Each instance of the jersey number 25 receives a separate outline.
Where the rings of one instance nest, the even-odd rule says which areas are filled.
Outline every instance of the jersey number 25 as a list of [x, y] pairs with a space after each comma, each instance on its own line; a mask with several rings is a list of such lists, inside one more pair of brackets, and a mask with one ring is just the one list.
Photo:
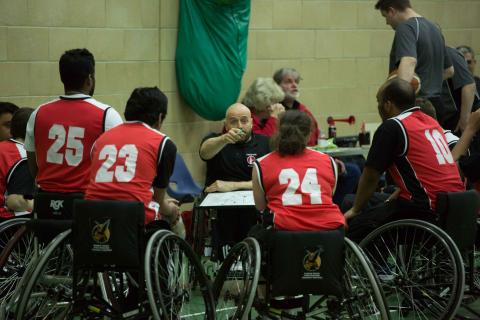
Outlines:
[[[78, 166], [81, 162], [83, 158], [83, 153], [84, 147], [81, 139], [83, 139], [85, 130], [84, 128], [74, 126], [70, 126], [66, 129], [63, 125], [55, 124], [49, 129], [48, 138], [56, 141], [48, 148], [46, 160], [48, 163], [63, 164], [64, 157], [68, 166]], [[60, 153], [60, 149], [65, 146], [64, 154]]]

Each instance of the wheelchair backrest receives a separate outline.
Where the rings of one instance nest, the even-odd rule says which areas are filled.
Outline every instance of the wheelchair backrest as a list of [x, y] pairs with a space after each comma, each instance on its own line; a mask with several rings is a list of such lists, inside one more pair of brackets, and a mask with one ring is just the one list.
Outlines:
[[269, 265], [267, 273], [269, 278], [271, 295], [276, 296], [289, 296], [301, 294], [320, 294], [341, 295], [341, 284], [344, 268], [344, 230], [333, 230], [332, 231], [304, 232], [276, 231], [271, 235], [268, 261]]
[[75, 200], [73, 210], [74, 214], [72, 239], [74, 254], [74, 268], [104, 271], [105, 270], [117, 270], [121, 271], [141, 268], [143, 264], [144, 246], [144, 206], [142, 202], [103, 200]]
[[34, 216], [39, 219], [71, 220], [73, 215], [72, 213], [73, 203], [74, 199], [83, 199], [84, 194], [80, 193], [58, 193], [52, 192], [38, 191], [34, 198]]
[[438, 214], [439, 226], [447, 232], [457, 245], [460, 251], [472, 248], [475, 242], [476, 236], [477, 222], [478, 213], [480, 205], [480, 199], [478, 193], [474, 190], [470, 190], [465, 192], [445, 193], [438, 193], [437, 196], [436, 211]]

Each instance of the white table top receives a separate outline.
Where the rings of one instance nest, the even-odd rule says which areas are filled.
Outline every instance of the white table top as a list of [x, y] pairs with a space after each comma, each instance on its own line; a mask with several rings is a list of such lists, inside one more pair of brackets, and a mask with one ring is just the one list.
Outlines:
[[223, 192], [209, 193], [203, 200], [198, 207], [206, 208], [231, 207], [251, 207], [255, 205], [252, 190], [240, 190], [242, 191]]

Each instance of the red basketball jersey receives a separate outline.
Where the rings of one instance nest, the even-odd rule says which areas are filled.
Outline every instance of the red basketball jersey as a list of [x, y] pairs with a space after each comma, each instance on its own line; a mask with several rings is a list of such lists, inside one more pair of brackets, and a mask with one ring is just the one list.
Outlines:
[[152, 203], [153, 191], [152, 184], [157, 174], [157, 168], [161, 155], [162, 147], [168, 138], [158, 131], [141, 122], [129, 122], [109, 130], [96, 141], [92, 151], [92, 165], [90, 175], [90, 181], [84, 198], [95, 200], [127, 200], [144, 202], [145, 208], [145, 225], [158, 219], [158, 205]]
[[441, 192], [453, 192], [464, 191], [465, 187], [460, 178], [459, 171], [448, 146], [448, 144], [442, 129], [436, 120], [420, 111], [404, 112], [393, 119], [400, 125], [405, 141], [404, 148], [400, 156], [395, 159], [394, 164], [390, 166], [389, 171], [397, 186], [400, 187], [401, 191], [399, 196], [405, 199], [419, 203], [427, 203], [433, 211], [436, 203], [436, 193]]
[[7, 194], [7, 185], [10, 175], [13, 171], [15, 167], [21, 160], [26, 158], [26, 152], [24, 148], [23, 143], [18, 142], [12, 139], [11, 139], [0, 142], [0, 218], [10, 218], [15, 217], [13, 213], [7, 210], [5, 203], [6, 198]]
[[40, 106], [36, 111], [34, 127], [35, 148], [38, 170], [36, 181], [42, 190], [53, 192], [85, 192], [88, 183], [90, 163], [90, 151], [94, 142], [104, 131], [106, 112], [110, 107], [91, 98], [85, 99], [67, 99], [63, 98]]
[[258, 159], [256, 165], [260, 174], [259, 179], [267, 200], [269, 209], [273, 212], [275, 227], [281, 230], [299, 231], [326, 230], [336, 229], [344, 224], [345, 220], [337, 205], [333, 203], [332, 196], [336, 185], [337, 175], [337, 169], [334, 160], [328, 155], [307, 148], [303, 154], [281, 157], [276, 151]]

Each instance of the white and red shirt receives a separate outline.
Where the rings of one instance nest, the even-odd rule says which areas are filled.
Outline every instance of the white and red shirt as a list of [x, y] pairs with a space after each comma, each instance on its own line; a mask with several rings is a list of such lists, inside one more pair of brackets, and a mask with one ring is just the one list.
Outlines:
[[330, 230], [335, 229], [345, 224], [344, 217], [337, 205], [333, 203], [332, 198], [337, 183], [337, 168], [333, 158], [323, 153], [306, 148], [303, 153], [296, 155], [281, 156], [278, 152], [272, 152], [257, 160], [255, 164], [259, 173], [259, 181], [266, 197], [268, 207], [274, 215], [274, 227], [281, 230], [298, 231]]
[[397, 185], [401, 190], [399, 197], [434, 211], [436, 203], [436, 192], [457, 192], [465, 190], [456, 164], [450, 151], [447, 140], [442, 129], [436, 120], [420, 111], [419, 107], [414, 107], [403, 112], [399, 115], [385, 121], [376, 131], [368, 157], [366, 166], [372, 167], [380, 172], [388, 170]]
[[[122, 200], [143, 202], [145, 207], [145, 225], [160, 218], [158, 204], [153, 202], [153, 187], [165, 188], [171, 173], [167, 173], [162, 179], [162, 160], [166, 158], [164, 154], [168, 142], [173, 145], [167, 136], [141, 122], [127, 122], [110, 130], [104, 134], [96, 141], [92, 150], [92, 161], [89, 184], [85, 195], [85, 199], [100, 200]], [[169, 155], [167, 160], [173, 168], [176, 151], [173, 155]]]
[[7, 193], [7, 186], [9, 179], [15, 168], [21, 161], [25, 161], [26, 157], [26, 152], [23, 143], [11, 139], [3, 141], [0, 142], [0, 218], [10, 218], [14, 217], [14, 213], [10, 211], [6, 208], [5, 204]]
[[94, 142], [103, 132], [121, 123], [122, 119], [116, 110], [84, 94], [76, 94], [74, 95], [62, 96], [58, 99], [39, 106], [31, 116], [28, 122], [25, 143], [25, 147], [28, 152], [35, 152], [38, 169], [36, 181], [43, 191], [54, 192], [84, 192], [88, 183], [90, 163], [90, 157], [89, 153]]

